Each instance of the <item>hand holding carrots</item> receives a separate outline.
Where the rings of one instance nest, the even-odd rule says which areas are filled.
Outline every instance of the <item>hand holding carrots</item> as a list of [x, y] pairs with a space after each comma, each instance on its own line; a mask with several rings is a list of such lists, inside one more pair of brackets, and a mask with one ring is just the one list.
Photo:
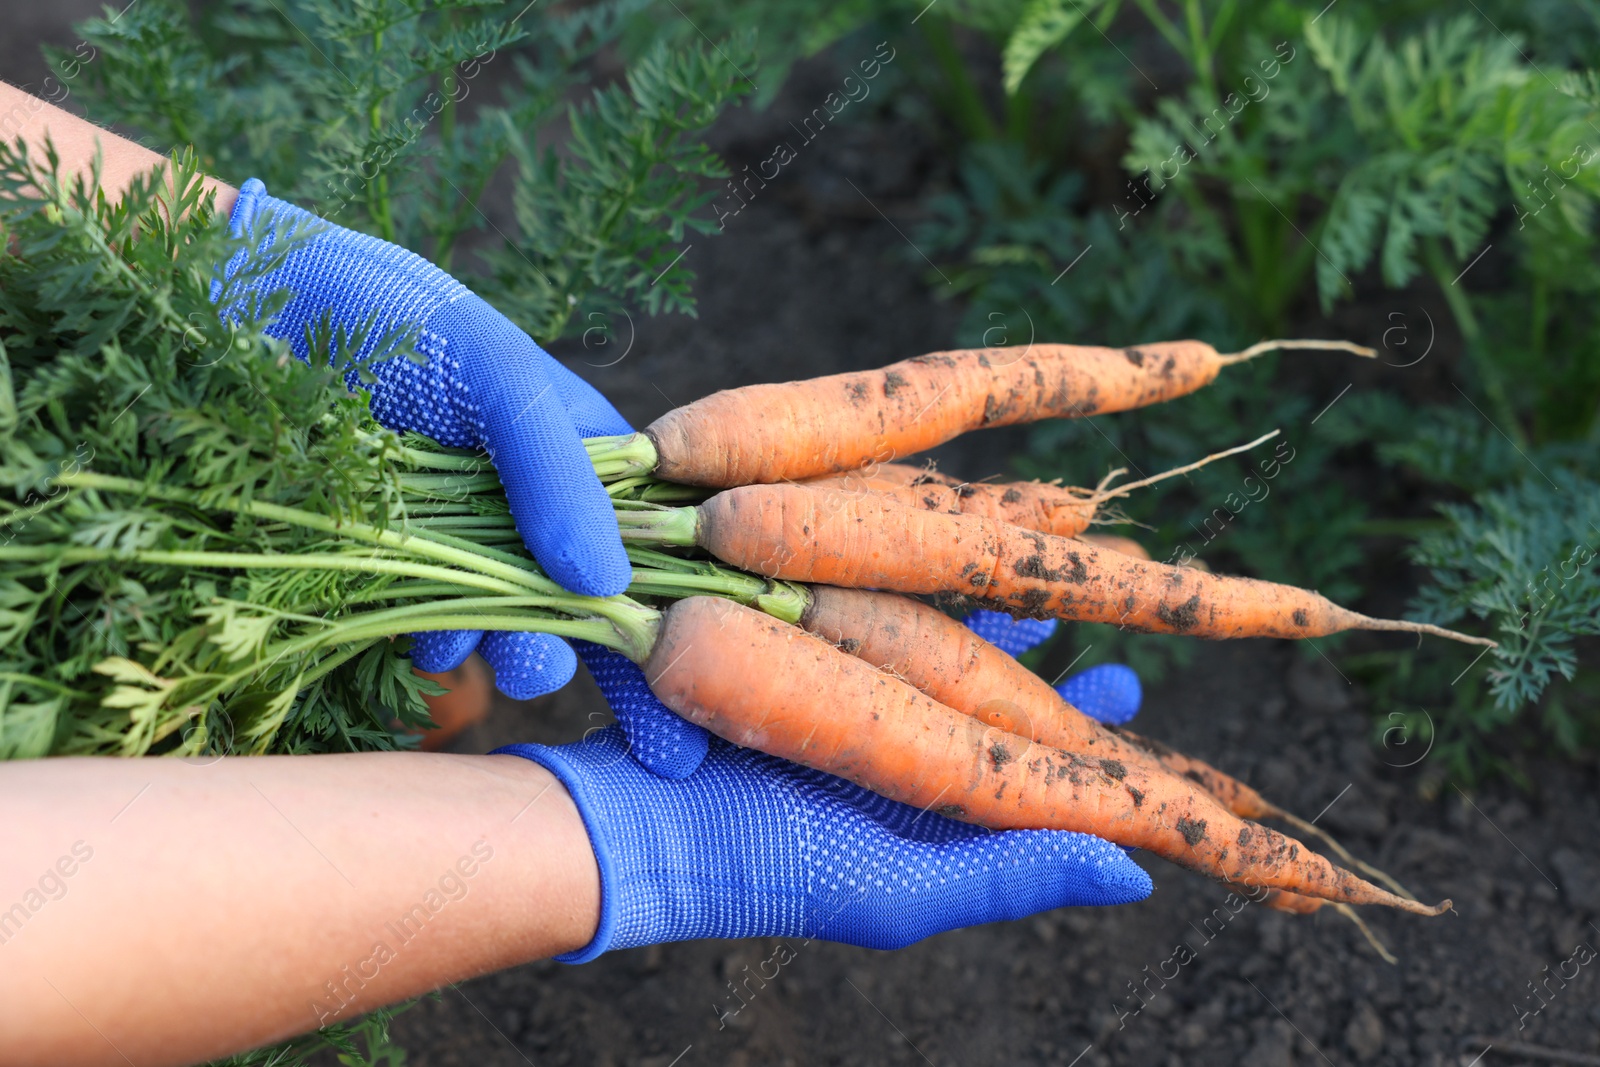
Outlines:
[[[612, 727], [565, 746], [514, 745], [498, 751], [538, 761], [562, 780], [582, 813], [602, 871], [602, 916], [595, 939], [562, 960], [583, 963], [610, 949], [705, 937], [787, 937], [834, 941], [880, 949], [898, 948], [944, 930], [1025, 916], [1059, 907], [1120, 904], [1141, 900], [1152, 891], [1149, 876], [1118, 847], [1087, 834], [1052, 831], [1017, 831], [994, 834], [917, 807], [895, 803], [843, 779], [714, 738], [704, 763], [681, 781], [655, 777], [637, 766], [621, 733]], [[599, 651], [585, 658], [618, 716], [638, 714], [647, 703], [670, 716], [649, 692], [639, 668], [615, 652]]]

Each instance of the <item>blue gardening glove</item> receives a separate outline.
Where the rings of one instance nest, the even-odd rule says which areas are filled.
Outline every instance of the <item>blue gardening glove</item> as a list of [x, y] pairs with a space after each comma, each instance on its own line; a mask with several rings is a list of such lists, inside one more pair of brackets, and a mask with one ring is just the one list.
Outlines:
[[623, 735], [613, 726], [566, 746], [514, 745], [496, 751], [535, 760], [562, 780], [580, 810], [599, 864], [602, 892], [600, 924], [589, 946], [557, 958], [568, 963], [586, 962], [611, 949], [704, 938], [803, 937], [881, 949], [897, 948], [953, 928], [1018, 918], [1066, 905], [1111, 905], [1141, 900], [1153, 889], [1148, 875], [1114, 845], [1089, 835], [1051, 831], [991, 832], [879, 797], [842, 779], [712, 738], [704, 763], [686, 780], [667, 780], [651, 774], [630, 757]]
[[1138, 711], [1142, 698], [1142, 691], [1137, 674], [1129, 667], [1122, 664], [1106, 663], [1089, 668], [1074, 675], [1055, 688], [1065, 700], [1093, 718], [1112, 725], [1121, 725], [1129, 721]]
[[[886, 799], [836, 777], [730, 744], [681, 719], [703, 738], [705, 748], [681, 776], [665, 779], [642, 768], [662, 763], [663, 752], [643, 747], [662, 741], [661, 731], [603, 729], [567, 746], [513, 745], [496, 751], [532, 759], [556, 774], [574, 798], [587, 826], [602, 876], [602, 917], [595, 939], [583, 949], [560, 959], [583, 963], [612, 948], [709, 937], [800, 936], [877, 948], [896, 948], [945, 930], [1023, 916], [1063, 906], [1128, 903], [1151, 893], [1150, 879], [1116, 846], [1090, 835], [1045, 831], [991, 832]], [[588, 644], [581, 654], [624, 727], [645, 716], [677, 718], [652, 695], [639, 668], [615, 651]], [[1010, 630], [986, 618], [978, 623], [1022, 650], [1049, 636], [1051, 628]], [[1099, 708], [1079, 704], [1091, 716]]]
[[[602, 396], [550, 357], [518, 327], [452, 277], [415, 254], [380, 239], [322, 222], [306, 211], [268, 196], [262, 181], [246, 181], [229, 221], [234, 235], [252, 237], [257, 256], [288, 232], [314, 227], [318, 232], [268, 273], [232, 287], [225, 285], [247, 266], [251, 255], [242, 252], [226, 266], [213, 298], [236, 300], [286, 287], [294, 295], [270, 328], [302, 361], [309, 357], [306, 329], [327, 316], [335, 326], [349, 332], [378, 314], [377, 333], [402, 323], [420, 326], [418, 350], [429, 359], [422, 366], [399, 354], [362, 350], [354, 355], [372, 362], [371, 410], [378, 422], [392, 429], [419, 431], [448, 446], [485, 449], [497, 468], [519, 533], [546, 573], [566, 588], [596, 597], [622, 592], [632, 571], [620, 541], [612, 509], [581, 444], [582, 437], [628, 433], [632, 429]], [[525, 699], [562, 687], [577, 666], [572, 650], [561, 640], [542, 634], [464, 632], [415, 634], [413, 665], [430, 673], [453, 670], [475, 649], [495, 668], [497, 685], [510, 696]], [[346, 380], [351, 389], [362, 384], [353, 370]]]

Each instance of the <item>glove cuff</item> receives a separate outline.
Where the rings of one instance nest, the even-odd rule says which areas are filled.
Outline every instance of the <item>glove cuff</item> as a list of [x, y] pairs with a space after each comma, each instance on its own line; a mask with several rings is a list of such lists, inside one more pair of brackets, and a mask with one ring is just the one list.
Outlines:
[[615, 849], [597, 815], [597, 803], [584, 773], [558, 748], [536, 744], [513, 744], [493, 750], [490, 755], [507, 754], [529, 759], [554, 774], [567, 790], [583, 819], [599, 869], [601, 898], [600, 917], [596, 932], [589, 944], [580, 949], [554, 957], [558, 962], [576, 964], [589, 962], [613, 947], [618, 925], [619, 872], [614, 857]]
[[251, 177], [240, 187], [237, 200], [230, 214], [228, 223], [230, 235], [237, 238], [252, 232], [254, 220], [263, 202], [273, 200], [268, 195], [264, 184], [260, 179]]

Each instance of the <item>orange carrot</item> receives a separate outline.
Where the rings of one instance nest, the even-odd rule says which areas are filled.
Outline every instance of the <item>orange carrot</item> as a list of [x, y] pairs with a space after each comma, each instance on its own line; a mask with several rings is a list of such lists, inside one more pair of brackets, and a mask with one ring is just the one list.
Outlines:
[[[872, 492], [908, 507], [988, 518], [1024, 528], [1067, 537], [1078, 536], [1096, 521], [1103, 505], [1136, 490], [1197, 469], [1219, 459], [1241, 452], [1278, 435], [1275, 430], [1243, 445], [1237, 446], [1141, 480], [1110, 488], [1112, 481], [1127, 471], [1124, 467], [1109, 472], [1093, 490], [1038, 482], [967, 483], [927, 468], [903, 464], [877, 464], [858, 470], [806, 480], [802, 484], [815, 488]], [[1084, 540], [1099, 540], [1145, 558], [1151, 558], [1134, 541], [1112, 535], [1086, 535]]]
[[[807, 589], [807, 605], [799, 621], [801, 627], [873, 666], [902, 678], [936, 700], [993, 728], [992, 742], [1005, 744], [1004, 731], [1055, 749], [1121, 764], [1124, 787], [1145, 788], [1152, 759], [1168, 775], [1177, 775], [1196, 784], [1241, 819], [1282, 818], [1322, 837], [1349, 863], [1378, 878], [1406, 899], [1416, 899], [1392, 878], [1352, 857], [1333, 837], [1268, 802], [1253, 789], [1206, 763], [1139, 735], [1089, 719], [1063, 699], [1041, 679], [957, 621], [924, 603], [894, 594], [817, 586]], [[1272, 888], [1258, 901], [1271, 909], [1304, 915], [1318, 910], [1326, 901]], [[1382, 958], [1396, 962], [1385, 946], [1346, 905], [1334, 905], [1354, 921]]]
[[1343, 862], [1388, 886], [1399, 895], [1414, 899], [1407, 889], [1388, 874], [1355, 857], [1332, 835], [1320, 827], [1268, 801], [1254, 789], [1202, 760], [1177, 751], [1161, 743], [1120, 727], [1108, 726], [1108, 730], [1151, 756], [1170, 771], [1196, 783], [1235, 815], [1251, 820], [1274, 819], [1289, 823], [1301, 832], [1315, 836], [1329, 846]]
[[1092, 720], [1064, 699], [1041, 678], [958, 621], [931, 606], [898, 594], [812, 585], [798, 625], [848, 653], [906, 681], [939, 702], [995, 728], [1050, 747], [1086, 756], [1155, 768], [1192, 781], [1236, 815], [1253, 820], [1287, 815], [1248, 786], [1205, 763], [1129, 731]]
[[625, 539], [699, 545], [727, 563], [768, 577], [855, 588], [875, 588], [911, 593], [956, 593], [978, 598], [1013, 614], [1109, 623], [1126, 629], [1212, 638], [1268, 637], [1307, 638], [1353, 629], [1426, 633], [1493, 647], [1494, 642], [1423, 623], [1374, 619], [1335, 605], [1314, 592], [1255, 579], [1210, 574], [1188, 568], [1137, 559], [1066, 539], [981, 518], [908, 509], [868, 493], [813, 489], [798, 485], [757, 485], [724, 490], [696, 508], [618, 512]]
[[1044, 680], [963, 624], [931, 606], [898, 594], [812, 585], [799, 626], [873, 666], [901, 678], [945, 706], [978, 719], [996, 730], [1087, 757], [1160, 767], [1159, 759], [1146, 746], [1127, 740], [1069, 704]]
[[1149, 789], [1136, 795], [1128, 789], [1129, 770], [1040, 746], [1019, 759], [977, 720], [944, 706], [909, 685], [795, 627], [721, 598], [696, 597], [678, 601], [663, 615], [660, 632], [643, 668], [651, 688], [668, 707], [728, 740], [849, 779], [884, 796], [996, 829], [1042, 828], [1075, 830], [1146, 848], [1190, 869], [1233, 883], [1284, 889], [1330, 900], [1392, 906], [1419, 914], [1435, 915], [1449, 906], [1426, 907], [1365, 882], [1279, 833], [1233, 816], [1195, 786], [1169, 775], [1142, 777]]
[[1148, 560], [1152, 558], [1148, 550], [1138, 542], [1125, 536], [1111, 534], [1085, 533], [1076, 534], [1078, 540], [1098, 548], [1106, 549], [1139, 559]]
[[[1033, 345], [1025, 349], [961, 350], [928, 354], [872, 371], [840, 374], [799, 382], [754, 385], [720, 392], [667, 413], [643, 431], [643, 441], [628, 439], [644, 453], [628, 473], [651, 473], [671, 482], [717, 487], [804, 479], [891, 461], [917, 453], [975, 429], [1128, 410], [1170, 400], [1206, 386], [1226, 366], [1278, 348], [1338, 349], [1372, 357], [1373, 351], [1341, 341], [1267, 342], [1231, 355], [1221, 355], [1209, 344], [1190, 340], [1117, 348], [1065, 345]], [[600, 439], [616, 446], [624, 439]]]
[[1321, 898], [1309, 897], [1279, 889], [1271, 889], [1259, 902], [1269, 909], [1282, 911], [1294, 914], [1312, 914], [1329, 902]]
[[[1043, 483], [958, 483], [953, 480], [902, 481], [901, 470], [918, 470], [897, 464], [886, 464], [878, 467], [805, 481], [802, 485], [872, 492], [910, 508], [990, 518], [1022, 527], [1069, 537], [1089, 528], [1101, 504], [1092, 491]], [[889, 476], [882, 472], [894, 469]]]
[[1177, 751], [1160, 742], [1147, 738], [1121, 727], [1107, 727], [1113, 732], [1150, 755], [1170, 770], [1194, 782], [1217, 799], [1233, 813], [1243, 818], [1255, 820], [1284, 817], [1287, 813], [1261, 796], [1255, 789], [1218, 770], [1207, 762]]
[[434, 725], [431, 729], [414, 731], [422, 734], [421, 747], [424, 751], [437, 751], [443, 748], [461, 732], [485, 719], [490, 711], [494, 691], [492, 671], [480, 657], [473, 655], [452, 671], [439, 673], [413, 672], [441, 686], [446, 690], [443, 694], [422, 696]]

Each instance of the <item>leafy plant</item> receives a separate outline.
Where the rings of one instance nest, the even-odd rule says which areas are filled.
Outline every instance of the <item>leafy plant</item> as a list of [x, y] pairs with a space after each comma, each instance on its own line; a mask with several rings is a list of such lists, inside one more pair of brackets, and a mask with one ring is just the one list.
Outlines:
[[[1236, 4], [1185, 2], [1177, 21], [1152, 2], [1098, 27], [1116, 47], [1081, 29], [1085, 16], [1114, 14], [1115, 5], [1039, 3], [1031, 3], [995, 48], [1007, 91], [1050, 85], [1077, 117], [1079, 143], [1125, 138], [1121, 187], [1027, 131], [965, 143], [955, 191], [935, 197], [918, 238], [968, 303], [960, 340], [969, 344], [1020, 344], [1030, 338], [1098, 341], [1194, 335], [1228, 346], [1306, 330], [1297, 323], [1375, 288], [1435, 291], [1449, 310], [1465, 362], [1461, 406], [1406, 404], [1396, 392], [1351, 396], [1298, 438], [1290, 427], [1315, 415], [1306, 401], [1284, 396], [1264, 369], [1224, 381], [1195, 397], [1107, 425], [1039, 428], [1025, 473], [1082, 480], [1134, 459], [1142, 470], [1188, 461], [1231, 438], [1280, 425], [1300, 452], [1280, 498], [1236, 520], [1202, 555], [1227, 567], [1358, 597], [1348, 581], [1367, 562], [1371, 534], [1425, 537], [1412, 555], [1435, 577], [1415, 606], [1504, 628], [1506, 611], [1484, 599], [1513, 597], [1519, 568], [1483, 546], [1537, 544], [1553, 552], [1567, 525], [1549, 508], [1544, 470], [1592, 471], [1600, 455], [1600, 366], [1586, 356], [1600, 340], [1593, 213], [1600, 190], [1595, 75], [1532, 57], [1586, 58], [1572, 43], [1600, 32], [1600, 5], [1536, 5], [1444, 18], [1431, 3], [1319, 13], [1271, 3], [1241, 19]], [[1572, 604], [1476, 667], [1450, 649], [1422, 652], [1426, 667], [1381, 690], [1395, 699], [1447, 706], [1437, 753], [1460, 774], [1490, 763], [1487, 738], [1545, 695], [1545, 679], [1587, 685], [1578, 665], [1590, 625]], [[1192, 490], [1126, 505], [1166, 550], [1193, 538], [1177, 514], [1208, 524], [1238, 462], [1191, 475]], [[1189, 66], [1188, 84], [1140, 93], [1131, 59], [1152, 32]], [[1075, 645], [1099, 655], [1141, 655], [1158, 671], [1168, 659], [1159, 640], [1087, 633]], [[1546, 735], [1569, 749], [1585, 731], [1559, 685], [1540, 712]], [[1474, 495], [1475, 506], [1450, 505], [1438, 521], [1410, 517], [1419, 480], [1441, 496]], [[1376, 463], [1411, 481], [1412, 492], [1350, 481], [1351, 468]], [[1463, 698], [1461, 681], [1490, 687], [1486, 699]], [[1492, 246], [1497, 264], [1466, 273]]]
[[[415, 346], [412, 330], [309, 328], [309, 365], [263, 331], [290, 295], [282, 290], [258, 301], [252, 292], [319, 223], [307, 222], [223, 280], [219, 268], [247, 245], [215, 221], [192, 155], [174, 163], [176, 194], [159, 177], [138, 180], [117, 205], [108, 205], [93, 175], [63, 184], [53, 152], [41, 172], [20, 143], [0, 147], [0, 563], [0, 759], [72, 754], [192, 756], [397, 749], [416, 742], [405, 730], [428, 722], [423, 693], [441, 691], [411, 671], [408, 634], [421, 630], [530, 630], [606, 644], [642, 661], [658, 637], [657, 600], [717, 593], [797, 619], [796, 591], [755, 576], [642, 548], [632, 537], [632, 596], [586, 597], [566, 592], [543, 573], [523, 546], [489, 458], [381, 429], [361, 396], [335, 387], [363, 350], [383, 359]], [[696, 491], [630, 476], [609, 488], [618, 510], [659, 514], [642, 497]], [[384, 1017], [315, 1038], [356, 1058], [356, 1038], [389, 1061]], [[294, 1062], [302, 1045], [259, 1054], [269, 1062]]]
[[[1471, 614], [1491, 621], [1499, 644], [1487, 676], [1495, 704], [1504, 719], [1538, 698], [1555, 675], [1572, 681], [1578, 668], [1574, 639], [1600, 634], [1600, 483], [1585, 475], [1552, 466], [1550, 476], [1520, 481], [1503, 490], [1479, 494], [1471, 505], [1442, 505], [1450, 526], [1421, 539], [1411, 552], [1415, 561], [1430, 568], [1434, 584], [1421, 592], [1416, 611], [1430, 619], [1458, 620]], [[1563, 721], [1559, 732], [1568, 739], [1574, 737], [1574, 724]]]
[[[538, 338], [552, 340], [589, 313], [635, 301], [651, 311], [693, 311], [691, 270], [672, 265], [685, 234], [714, 225], [695, 213], [707, 201], [700, 179], [726, 176], [721, 163], [693, 136], [750, 89], [739, 68], [752, 69], [748, 40], [670, 48], [660, 41], [629, 66], [621, 83], [595, 89], [584, 103], [568, 103], [585, 84], [588, 61], [617, 38], [643, 0], [614, 0], [570, 10], [489, 0], [372, 0], [354, 6], [319, 0], [235, 0], [195, 16], [177, 0], [148, 0], [113, 18], [88, 20], [78, 30], [99, 56], [76, 76], [94, 118], [131, 126], [164, 145], [196, 145], [205, 169], [235, 183], [259, 176], [275, 194], [419, 252], [446, 269], [470, 273], [474, 287]], [[478, 206], [493, 179], [511, 168], [515, 226], [493, 220]], [[483, 264], [455, 263], [471, 243]], [[71, 55], [54, 56], [62, 72]], [[495, 99], [490, 82], [506, 86]], [[499, 241], [475, 239], [488, 230]]]

